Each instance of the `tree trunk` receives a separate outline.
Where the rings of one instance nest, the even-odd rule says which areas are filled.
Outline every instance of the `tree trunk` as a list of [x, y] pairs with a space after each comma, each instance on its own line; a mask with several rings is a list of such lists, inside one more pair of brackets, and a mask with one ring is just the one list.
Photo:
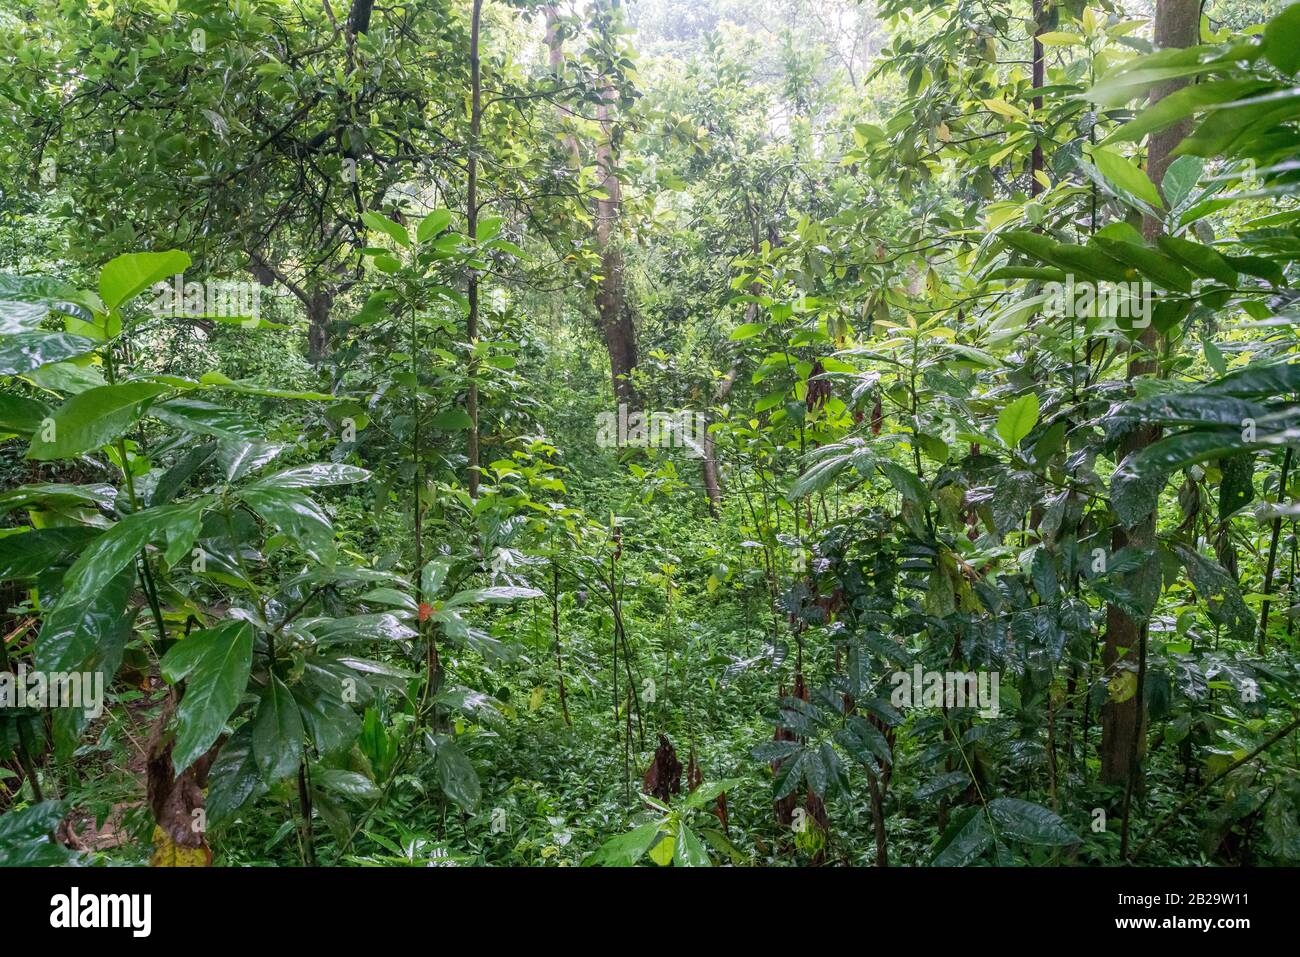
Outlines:
[[[609, 356], [613, 389], [617, 402], [635, 406], [638, 399], [630, 376], [637, 363], [637, 342], [631, 312], [626, 301], [624, 257], [617, 235], [621, 211], [621, 184], [617, 176], [614, 112], [617, 92], [611, 78], [607, 75], [602, 78], [602, 92], [597, 114], [602, 136], [596, 151], [596, 164], [600, 175], [601, 195], [597, 202], [595, 233], [602, 264], [602, 278], [596, 298], [599, 325]], [[612, 11], [619, 8], [620, 0], [611, 0]]]
[[[1123, 784], [1137, 774], [1142, 755], [1144, 734], [1139, 725], [1139, 697], [1137, 693], [1121, 703], [1107, 702], [1102, 709], [1101, 782], [1109, 784]], [[1156, 0], [1155, 43], [1156, 49], [1195, 46], [1199, 32], [1199, 0]], [[1135, 622], [1115, 605], [1108, 605], [1105, 643], [1102, 656], [1103, 666], [1108, 670], [1145, 642], [1145, 622]], [[1170, 154], [1189, 130], [1189, 119], [1151, 136], [1148, 145], [1147, 174], [1158, 187], [1172, 159]], [[1161, 337], [1154, 326], [1148, 326], [1141, 334], [1136, 347], [1130, 347], [1128, 379], [1160, 372], [1157, 355]], [[1128, 543], [1141, 548], [1154, 545], [1156, 516], [1152, 513], [1129, 532], [1117, 526], [1112, 535], [1112, 556]], [[1142, 426], [1128, 433], [1120, 443], [1120, 460], [1155, 442], [1161, 433], [1158, 427]], [[1154, 103], [1184, 86], [1185, 79], [1175, 79], [1153, 89], [1149, 101]], [[1150, 242], [1163, 230], [1160, 220], [1144, 216], [1142, 233]]]
[[[563, 71], [563, 41], [559, 31], [559, 15], [554, 5], [548, 5], [545, 9], [545, 19], [546, 29], [545, 40], [548, 50], [548, 60], [551, 73], [558, 81]], [[575, 176], [581, 171], [581, 156], [577, 138], [569, 132], [562, 137], [568, 154], [568, 163]]]
[[318, 363], [328, 356], [330, 348], [330, 334], [329, 325], [334, 296], [332, 292], [326, 289], [316, 289], [309, 294], [306, 304], [309, 324], [308, 333], [308, 358], [313, 363]]
[[612, 83], [606, 80], [597, 114], [602, 130], [602, 139], [596, 153], [597, 166], [600, 171], [602, 194], [597, 202], [596, 221], [596, 242], [601, 256], [602, 276], [596, 300], [600, 327], [609, 356], [613, 389], [617, 402], [634, 406], [637, 401], [631, 375], [637, 363], [636, 337], [630, 309], [626, 302], [623, 252], [617, 241], [616, 231], [621, 214], [621, 184], [617, 176], [614, 141], [613, 104], [616, 93]]
[[[478, 200], [477, 196], [478, 174], [478, 160], [477, 156], [481, 123], [481, 88], [479, 40], [482, 0], [473, 0], [471, 26], [471, 126], [468, 161], [467, 206], [467, 233], [472, 245], [477, 241]], [[477, 360], [471, 355], [469, 369], [470, 377], [467, 400], [467, 411], [470, 421], [467, 443], [467, 479], [470, 498], [477, 498], [479, 483], [479, 431], [477, 369]], [[472, 350], [478, 339], [479, 302], [479, 273], [472, 268], [469, 272], [467, 293], [468, 303], [467, 338]]]
[[[1032, 84], [1036, 94], [1033, 98], [1032, 103], [1035, 118], [1041, 120], [1041, 112], [1043, 108], [1043, 97], [1037, 93], [1044, 85], [1045, 75], [1044, 50], [1040, 37], [1044, 31], [1042, 20], [1044, 15], [1043, 0], [1033, 0], [1033, 17], [1034, 31], [1032, 45]], [[1030, 197], [1038, 196], [1044, 188], [1038, 177], [1044, 170], [1044, 153], [1040, 139], [1036, 139], [1032, 152], [1031, 161]]]

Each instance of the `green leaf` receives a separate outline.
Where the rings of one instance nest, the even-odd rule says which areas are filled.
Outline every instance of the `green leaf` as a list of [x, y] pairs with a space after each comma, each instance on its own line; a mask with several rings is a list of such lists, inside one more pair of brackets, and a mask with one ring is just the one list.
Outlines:
[[297, 771], [302, 756], [304, 729], [298, 706], [287, 686], [274, 674], [270, 674], [268, 684], [261, 694], [260, 704], [252, 723], [252, 752], [254, 761], [262, 780], [268, 785]]
[[542, 597], [544, 592], [529, 587], [519, 586], [495, 586], [485, 588], [464, 590], [457, 593], [447, 600], [444, 607], [454, 607], [473, 604], [497, 604]]
[[996, 798], [988, 803], [988, 811], [1002, 836], [1024, 843], [1053, 846], [1069, 846], [1079, 842], [1078, 837], [1072, 833], [1059, 816], [1046, 808], [1030, 802], [1013, 798]]
[[404, 247], [411, 246], [409, 233], [405, 227], [382, 215], [371, 211], [367, 211], [362, 214], [362, 221], [370, 228], [382, 232]]
[[1219, 521], [1224, 521], [1239, 509], [1249, 504], [1255, 498], [1255, 489], [1253, 484], [1255, 453], [1249, 452], [1221, 459], [1219, 464], [1222, 475], [1219, 490], [1219, 506], [1218, 513]]
[[49, 507], [83, 506], [112, 507], [118, 492], [113, 486], [105, 484], [79, 485], [56, 483], [46, 483], [23, 486], [0, 494], [0, 517], [16, 509], [38, 504]]
[[477, 772], [471, 762], [451, 736], [426, 734], [426, 745], [435, 759], [435, 774], [439, 785], [446, 796], [464, 810], [471, 811], [479, 804], [481, 788]]
[[1236, 453], [1245, 447], [1240, 430], [1220, 427], [1211, 430], [1181, 432], [1164, 438], [1125, 457], [1111, 476], [1111, 505], [1120, 521], [1128, 528], [1133, 528], [1155, 510], [1161, 492], [1173, 472], [1187, 465]]
[[0, 393], [0, 432], [10, 432], [22, 435], [30, 435], [38, 429], [41, 423], [49, 414], [49, 407], [37, 400], [12, 394]]
[[290, 539], [312, 559], [328, 565], [333, 564], [336, 556], [333, 527], [328, 517], [319, 505], [302, 493], [289, 489], [257, 487], [250, 486], [239, 490], [239, 497], [264, 520]]
[[679, 821], [674, 849], [673, 860], [675, 866], [684, 867], [707, 867], [712, 866], [712, 862], [701, 840], [683, 821]]
[[1181, 238], [1162, 234], [1156, 239], [1160, 248], [1201, 275], [1212, 278], [1230, 287], [1235, 286], [1237, 281], [1237, 272], [1220, 253], [1207, 246]]
[[215, 628], [193, 632], [171, 647], [161, 661], [162, 676], [173, 685], [185, 679], [185, 691], [177, 712], [178, 727], [171, 760], [178, 776], [215, 743], [244, 694], [251, 667], [253, 644], [253, 629], [247, 622], [231, 621]]
[[968, 808], [958, 814], [940, 839], [939, 848], [932, 865], [940, 867], [963, 867], [975, 860], [993, 843], [993, 837], [982, 809], [978, 808]]
[[1101, 147], [1094, 147], [1089, 154], [1091, 159], [1106, 180], [1124, 192], [1136, 197], [1158, 210], [1164, 207], [1158, 191], [1145, 172], [1134, 163], [1113, 150]]
[[308, 466], [285, 470], [262, 478], [248, 484], [243, 490], [280, 489], [300, 489], [349, 484], [366, 481], [370, 476], [370, 472], [359, 467], [338, 463], [315, 463]]
[[263, 430], [240, 413], [197, 399], [182, 397], [151, 405], [149, 411], [150, 415], [179, 430], [226, 439], [243, 440], [255, 440], [263, 437]]
[[372, 780], [360, 773], [341, 769], [325, 768], [313, 772], [313, 783], [325, 790], [348, 797], [372, 800], [380, 797], [380, 791]]
[[[1133, 119], [1117, 128], [1102, 141], [1103, 145], [1125, 141], [1137, 142], [1145, 135], [1168, 127], [1182, 119], [1215, 104], [1226, 103], [1245, 97], [1268, 87], [1267, 83], [1256, 80], [1224, 80], [1189, 85], [1166, 96], [1140, 111]], [[1168, 169], [1163, 184], [1167, 198], [1172, 207], [1176, 207], [1187, 194], [1183, 191], [1177, 200], [1170, 192], [1170, 173], [1179, 161], [1175, 161]], [[1181, 171], [1175, 178], [1181, 182]], [[1196, 167], [1199, 173], [1199, 162]]]
[[996, 432], [1010, 448], [1015, 448], [1037, 423], [1040, 411], [1038, 397], [1031, 392], [1018, 398], [1005, 407], [999, 415], [996, 425]]
[[98, 529], [84, 526], [71, 526], [36, 529], [0, 537], [0, 581], [32, 577], [73, 560], [102, 532]]
[[267, 789], [259, 775], [252, 751], [252, 722], [246, 722], [223, 745], [210, 771], [206, 805], [210, 824], [228, 821], [251, 799]]
[[174, 250], [161, 252], [149, 252], [124, 254], [113, 259], [102, 268], [99, 279], [99, 293], [106, 309], [111, 311], [159, 281], [183, 272], [192, 264], [188, 254]]
[[1200, 599], [1205, 602], [1211, 619], [1226, 630], [1227, 638], [1248, 643], [1254, 639], [1255, 619], [1245, 604], [1239, 587], [1234, 577], [1218, 563], [1185, 544], [1174, 542], [1171, 549], [1187, 570], [1188, 576]]
[[1060, 848], [1079, 843], [1079, 840], [1061, 818], [1045, 807], [1013, 797], [996, 797], [988, 803], [988, 811], [1002, 836], [1027, 844], [1043, 844]]
[[24, 374], [43, 366], [64, 361], [93, 351], [99, 346], [94, 340], [81, 336], [58, 332], [33, 331], [0, 337], [0, 375], [13, 375]]
[[74, 859], [74, 853], [54, 839], [54, 834], [67, 810], [61, 802], [47, 800], [0, 816], [0, 867], [45, 867], [66, 865]]
[[1300, 7], [1291, 3], [1267, 24], [1264, 33], [1263, 53], [1267, 60], [1275, 66], [1282, 74], [1291, 75], [1300, 70]]
[[134, 614], [127, 615], [127, 604], [134, 590], [135, 578], [134, 569], [125, 568], [109, 578], [103, 587], [85, 594], [70, 594], [66, 591], [44, 618], [36, 641], [35, 660], [38, 669], [49, 672], [77, 670], [101, 670], [84, 668], [87, 663], [101, 662], [112, 667], [113, 674], [125, 640], [131, 631]]
[[631, 831], [614, 837], [602, 844], [600, 848], [584, 860], [581, 866], [608, 866], [621, 867], [634, 865], [656, 842], [660, 834], [660, 822], [652, 822], [637, 827]]
[[765, 324], [761, 323], [746, 323], [739, 326], [731, 332], [729, 339], [732, 341], [741, 341], [756, 336], [762, 332], [767, 328]]
[[421, 219], [417, 227], [416, 238], [419, 243], [424, 243], [440, 234], [450, 223], [452, 216], [451, 211], [444, 209], [436, 209]]
[[[1203, 170], [1204, 162], [1200, 157], [1182, 156], [1173, 161], [1166, 170], [1161, 185], [1162, 191], [1171, 208], [1176, 209], [1189, 197]], [[1197, 87], [1189, 87], [1185, 89], [1197, 89]]]
[[94, 541], [67, 572], [64, 578], [65, 592], [61, 601], [84, 601], [102, 590], [122, 569], [126, 568], [146, 545], [170, 533], [174, 535], [177, 525], [193, 529], [203, 509], [210, 504], [211, 498], [205, 497], [186, 503], [155, 507], [128, 515]]
[[167, 391], [167, 386], [151, 382], [127, 382], [93, 388], [72, 396], [52, 414], [52, 431], [47, 442], [44, 427], [35, 434], [27, 454], [27, 458], [42, 461], [72, 458], [110, 443], [130, 427], [139, 417], [141, 403]]
[[429, 424], [436, 429], [444, 431], [454, 431], [472, 428], [473, 423], [469, 415], [462, 408], [454, 407], [443, 411], [433, 417]]
[[1266, 365], [1259, 362], [1235, 371], [1197, 390], [1199, 395], [1257, 396], [1265, 399], [1300, 390], [1300, 363]]
[[694, 791], [687, 795], [683, 806], [690, 808], [701, 808], [713, 801], [721, 794], [733, 789], [743, 783], [743, 779], [737, 778], [732, 778], [701, 785]]

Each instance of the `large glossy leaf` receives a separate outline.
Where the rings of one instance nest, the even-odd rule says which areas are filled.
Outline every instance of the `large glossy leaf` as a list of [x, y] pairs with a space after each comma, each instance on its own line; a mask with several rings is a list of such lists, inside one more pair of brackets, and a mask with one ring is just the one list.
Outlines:
[[16, 509], [36, 505], [55, 507], [78, 505], [106, 508], [113, 506], [118, 491], [112, 486], [107, 484], [77, 485], [58, 483], [46, 483], [22, 486], [0, 494], [0, 517]]
[[[189, 529], [189, 542], [193, 539], [202, 510], [211, 502], [207, 497], [190, 502], [150, 508], [127, 516], [95, 540], [65, 575], [65, 600], [82, 601], [100, 591], [149, 543], [176, 535], [178, 529]], [[169, 560], [174, 562], [173, 547], [174, 537], [168, 546]], [[189, 551], [186, 544], [182, 551]]]
[[1265, 56], [1282, 74], [1293, 75], [1300, 69], [1300, 9], [1293, 4], [1288, 6], [1269, 22], [1265, 28], [1263, 50]]
[[92, 388], [71, 397], [52, 414], [53, 433], [48, 442], [43, 429], [34, 435], [28, 451], [28, 458], [44, 461], [74, 457], [112, 442], [132, 425], [139, 416], [141, 403], [167, 391], [166, 386], [150, 382], [127, 382]]
[[477, 773], [472, 763], [452, 737], [448, 735], [426, 734], [426, 746], [435, 759], [435, 772], [439, 785], [447, 797], [467, 812], [477, 807], [481, 794], [481, 789]]
[[417, 632], [392, 613], [377, 613], [325, 619], [311, 625], [311, 631], [320, 643], [329, 644], [368, 641], [405, 641], [416, 637]]
[[582, 866], [603, 866], [622, 867], [634, 865], [657, 841], [661, 832], [659, 822], [652, 822], [637, 827], [631, 831], [617, 836], [605, 842], [599, 849], [584, 860]]
[[252, 754], [259, 773], [265, 783], [270, 784], [296, 771], [302, 756], [304, 729], [298, 706], [291, 692], [278, 676], [271, 674], [267, 687], [262, 692], [259, 706], [252, 723]]
[[95, 341], [85, 337], [59, 332], [32, 331], [10, 335], [0, 336], [0, 375], [10, 375], [23, 374], [49, 364], [56, 363], [89, 353], [99, 347]]
[[435, 237], [450, 224], [452, 213], [446, 209], [435, 209], [420, 220], [417, 227], [416, 236], [418, 242], [424, 243]]
[[150, 415], [180, 430], [240, 441], [262, 439], [262, 429], [240, 413], [205, 401], [185, 397], [152, 404], [149, 410]]
[[371, 211], [367, 211], [362, 214], [363, 222], [370, 228], [384, 233], [404, 247], [410, 247], [410, 239], [407, 229], [403, 226], [380, 214]]
[[206, 807], [210, 823], [222, 823], [231, 819], [239, 809], [268, 788], [258, 772], [252, 749], [252, 723], [248, 722], [241, 726], [222, 747], [210, 771]]
[[1187, 465], [1232, 454], [1255, 446], [1244, 443], [1240, 431], [1232, 428], [1217, 428], [1210, 430], [1183, 432], [1164, 438], [1125, 457], [1111, 476], [1111, 504], [1123, 524], [1131, 529], [1153, 512], [1156, 506], [1159, 495], [1173, 472]]
[[1045, 807], [1020, 799], [1003, 797], [994, 799], [988, 803], [988, 811], [996, 825], [1001, 836], [1024, 843], [1053, 846], [1068, 846], [1078, 843], [1078, 839], [1059, 816]]
[[253, 644], [253, 627], [245, 622], [233, 621], [214, 628], [193, 632], [171, 647], [160, 663], [163, 677], [172, 684], [185, 680], [185, 691], [177, 712], [177, 729], [172, 758], [176, 773], [183, 771], [214, 744], [243, 696], [250, 672]]
[[1244, 397], [1272, 398], [1300, 390], [1300, 363], [1271, 364], [1253, 364], [1222, 377], [1198, 390], [1200, 395], [1230, 395]]
[[94, 591], [82, 593], [64, 593], [43, 620], [36, 644], [35, 661], [38, 668], [48, 672], [78, 670], [90, 670], [83, 667], [89, 662], [103, 661], [115, 672], [122, 646], [130, 632], [133, 616], [127, 614], [127, 604], [134, 590], [135, 574], [133, 568], [121, 568]]
[[370, 474], [367, 470], [349, 465], [337, 463], [317, 463], [307, 466], [290, 469], [266, 476], [248, 484], [244, 489], [300, 489], [357, 483], [367, 480]]
[[948, 867], [963, 867], [977, 859], [994, 841], [984, 811], [979, 808], [968, 808], [957, 815], [941, 839], [939, 849], [933, 861], [933, 866]]
[[444, 607], [453, 607], [476, 604], [495, 604], [508, 603], [520, 600], [542, 597], [544, 592], [532, 588], [520, 586], [496, 586], [487, 588], [466, 590], [457, 593], [447, 600]]
[[302, 493], [286, 489], [247, 486], [239, 491], [240, 498], [264, 520], [288, 538], [310, 557], [326, 564], [332, 564], [335, 558], [334, 533], [329, 518], [318, 505]]
[[1225, 103], [1242, 98], [1269, 86], [1269, 84], [1254, 80], [1223, 80], [1187, 86], [1168, 95], [1144, 109], [1132, 120], [1120, 126], [1103, 140], [1103, 145], [1124, 141], [1139, 142], [1147, 133], [1156, 132], [1214, 104]]
[[87, 322], [93, 320], [91, 306], [98, 305], [93, 296], [48, 277], [0, 274], [0, 337], [35, 330], [51, 310]]
[[161, 252], [148, 252], [124, 254], [113, 259], [102, 268], [99, 278], [99, 293], [106, 309], [112, 310], [158, 282], [183, 272], [192, 263], [189, 255], [183, 252], [173, 250]]
[[35, 529], [0, 537], [0, 580], [32, 577], [71, 561], [101, 533], [100, 529], [82, 526]]
[[1255, 620], [1244, 602], [1237, 582], [1220, 564], [1182, 543], [1174, 543], [1172, 549], [1187, 570], [1189, 578], [1206, 605], [1212, 619], [1225, 629], [1232, 639], [1249, 642], [1254, 636]]
[[6, 393], [0, 393], [0, 433], [9, 432], [21, 435], [30, 435], [39, 428], [41, 423], [49, 414], [49, 407], [43, 402], [22, 396]]
[[1036, 394], [1029, 392], [1008, 404], [999, 415], [996, 425], [997, 433], [1009, 447], [1015, 448], [1025, 436], [1027, 436], [1037, 422], [1039, 414], [1039, 403]]
[[67, 865], [74, 857], [74, 853], [54, 839], [54, 834], [67, 810], [61, 802], [47, 800], [0, 816], [0, 867], [45, 867]]
[[700, 838], [686, 825], [685, 821], [679, 821], [674, 849], [673, 862], [675, 866], [684, 867], [705, 867], [712, 866], [712, 862]]
[[1164, 205], [1155, 186], [1144, 172], [1135, 163], [1109, 148], [1097, 147], [1090, 151], [1089, 156], [1105, 178], [1124, 192], [1135, 196], [1158, 210]]

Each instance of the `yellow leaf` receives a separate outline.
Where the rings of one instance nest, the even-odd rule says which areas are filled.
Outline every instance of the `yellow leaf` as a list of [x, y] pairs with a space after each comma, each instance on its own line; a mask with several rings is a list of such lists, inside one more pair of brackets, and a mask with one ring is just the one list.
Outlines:
[[675, 843], [671, 835], [664, 835], [658, 843], [650, 850], [649, 855], [652, 860], [659, 866], [665, 866], [671, 863], [673, 856]]
[[936, 129], [936, 137], [942, 142], [946, 143], [951, 142], [952, 138], [951, 131], [947, 124], [941, 122]]
[[1041, 34], [1037, 37], [1044, 46], [1062, 46], [1074, 44], [1082, 44], [1083, 40], [1079, 35], [1063, 32], [1054, 31]]
[[150, 859], [150, 867], [206, 867], [211, 865], [212, 857], [210, 849], [205, 845], [193, 848], [177, 845], [166, 831], [155, 825], [152, 838], [155, 849]]
[[1018, 108], [1004, 100], [998, 99], [984, 99], [982, 102], [989, 110], [999, 115], [1012, 119], [1026, 119], [1025, 114]]
[[1049, 177], [1041, 170], [1034, 170], [1034, 178], [1046, 189], [1051, 189], [1051, 182]]
[[529, 703], [529, 711], [536, 711], [542, 706], [545, 696], [545, 691], [543, 687], [539, 686], [534, 688], [530, 696]]
[[1133, 698], [1136, 693], [1137, 683], [1137, 677], [1135, 673], [1130, 671], [1124, 671], [1116, 674], [1108, 684], [1108, 693], [1111, 701], [1118, 704]]

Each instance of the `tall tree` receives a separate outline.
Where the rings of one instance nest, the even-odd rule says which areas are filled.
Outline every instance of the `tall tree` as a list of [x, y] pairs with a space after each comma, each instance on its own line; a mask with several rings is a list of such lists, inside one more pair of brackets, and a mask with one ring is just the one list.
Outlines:
[[[1147, 623], [1136, 621], [1112, 601], [1106, 608], [1106, 631], [1102, 662], [1107, 671], [1120, 667], [1137, 672], [1132, 695], [1108, 701], [1102, 710], [1101, 781], [1112, 784], [1130, 784], [1137, 774], [1142, 757], [1145, 728], [1145, 710], [1143, 706]], [[1200, 6], [1198, 0], [1157, 0], [1154, 35], [1156, 49], [1181, 48], [1195, 45], [1198, 39]], [[1190, 128], [1190, 119], [1180, 121], [1152, 135], [1148, 143], [1147, 176], [1158, 188], [1172, 159], [1172, 152]], [[1128, 374], [1129, 381], [1159, 373], [1160, 335], [1153, 322], [1144, 329], [1129, 351]], [[1155, 543], [1155, 511], [1127, 531], [1118, 524], [1112, 532], [1111, 556], [1128, 546], [1151, 551], [1149, 561], [1157, 563], [1153, 547]], [[1139, 424], [1126, 435], [1120, 444], [1120, 460], [1136, 454], [1160, 438], [1160, 426]], [[1186, 78], [1176, 78], [1153, 89], [1148, 102], [1156, 103], [1185, 86]], [[1143, 235], [1152, 242], [1163, 228], [1160, 220], [1149, 214], [1143, 217]]]

